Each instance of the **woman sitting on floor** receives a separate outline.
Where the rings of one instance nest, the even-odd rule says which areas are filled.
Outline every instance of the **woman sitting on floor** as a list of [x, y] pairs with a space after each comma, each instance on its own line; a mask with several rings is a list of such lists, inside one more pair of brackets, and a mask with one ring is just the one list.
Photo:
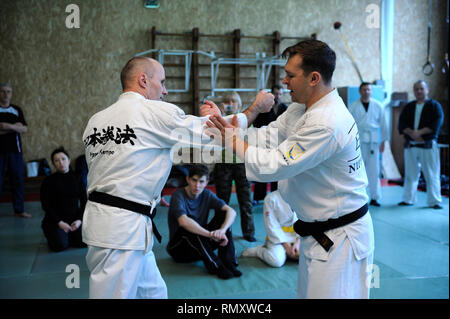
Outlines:
[[41, 187], [40, 195], [42, 207], [45, 212], [45, 216], [42, 222], [42, 228], [50, 249], [57, 252], [67, 249], [69, 247], [87, 247], [82, 241], [81, 226], [83, 213], [87, 199], [86, 188], [80, 176], [77, 176], [70, 168], [70, 159], [68, 154], [64, 148], [60, 147], [52, 152], [51, 156], [51, 160], [57, 171], [46, 178]]

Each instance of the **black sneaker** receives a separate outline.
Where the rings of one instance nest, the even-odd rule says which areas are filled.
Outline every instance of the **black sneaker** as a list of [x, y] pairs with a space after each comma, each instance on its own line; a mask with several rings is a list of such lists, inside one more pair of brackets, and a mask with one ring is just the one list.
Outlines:
[[222, 279], [229, 279], [233, 277], [234, 276], [232, 272], [225, 267], [225, 266], [221, 264], [217, 270], [217, 276]]
[[443, 207], [441, 205], [437, 204], [433, 206], [430, 206], [430, 208], [437, 209], [443, 209]]
[[231, 271], [234, 277], [238, 277], [242, 276], [242, 272], [235, 267], [234, 265], [228, 264], [227, 263], [226, 268]]
[[381, 206], [380, 203], [377, 202], [377, 201], [373, 199], [370, 201], [370, 205], [380, 207]]
[[243, 238], [249, 242], [256, 242], [256, 238], [254, 236], [250, 235], [246, 235], [242, 236], [245, 237]]
[[403, 202], [398, 203], [398, 206], [412, 206], [413, 204], [408, 203], [401, 201]]

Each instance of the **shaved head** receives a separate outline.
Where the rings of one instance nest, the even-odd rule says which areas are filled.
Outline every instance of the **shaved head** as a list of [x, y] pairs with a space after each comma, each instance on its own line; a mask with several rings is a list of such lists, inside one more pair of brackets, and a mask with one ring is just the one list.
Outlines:
[[128, 61], [124, 67], [121, 72], [121, 83], [124, 90], [134, 85], [137, 77], [141, 73], [147, 73], [151, 77], [153, 73], [156, 68], [157, 64], [160, 64], [156, 60], [146, 57], [134, 57]]

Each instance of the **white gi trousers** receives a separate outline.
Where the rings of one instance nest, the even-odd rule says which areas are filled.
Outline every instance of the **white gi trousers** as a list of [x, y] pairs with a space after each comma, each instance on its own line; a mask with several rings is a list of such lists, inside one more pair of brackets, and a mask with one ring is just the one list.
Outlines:
[[361, 142], [361, 151], [366, 170], [366, 172], [368, 179], [368, 183], [369, 197], [374, 200], [379, 201], [381, 198], [380, 168], [379, 149], [379, 143], [373, 143]]
[[255, 247], [256, 256], [272, 267], [282, 267], [286, 261], [287, 255], [285, 250], [282, 244], [275, 244], [270, 242], [266, 240], [265, 244], [261, 246]]
[[[350, 230], [344, 228], [353, 224], [351, 224], [324, 232], [334, 243], [330, 251], [326, 252], [316, 241], [312, 236], [302, 237], [300, 245], [298, 285], [298, 295], [299, 299], [368, 299], [370, 292], [370, 284], [372, 276], [373, 264], [373, 250], [367, 252], [365, 248], [365, 244], [352, 241], [347, 234]], [[372, 221], [369, 212], [364, 216], [353, 223], [366, 226], [368, 231], [364, 235], [373, 243]]]
[[89, 289], [89, 297], [92, 299], [167, 299], [167, 287], [158, 269], [154, 255], [152, 251], [146, 252], [143, 250], [125, 250], [104, 248], [89, 245], [86, 257], [87, 264], [90, 272]]
[[433, 140], [432, 148], [428, 149], [413, 147], [404, 149], [405, 177], [404, 186], [403, 201], [410, 204], [414, 204], [416, 200], [416, 195], [421, 169], [422, 171], [426, 182], [427, 198], [427, 203], [430, 207], [442, 202], [441, 194], [440, 171], [440, 158], [439, 149], [436, 142]]

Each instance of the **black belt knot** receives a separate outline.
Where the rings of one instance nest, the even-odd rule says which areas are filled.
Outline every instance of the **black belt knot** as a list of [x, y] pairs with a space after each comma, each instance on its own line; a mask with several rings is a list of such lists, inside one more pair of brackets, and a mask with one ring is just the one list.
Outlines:
[[359, 209], [353, 212], [334, 219], [330, 219], [326, 221], [308, 222], [297, 220], [294, 224], [294, 229], [296, 233], [303, 237], [309, 236], [313, 236], [324, 249], [328, 252], [334, 243], [329, 237], [324, 234], [325, 231], [344, 226], [353, 222], [357, 220], [366, 214], [368, 210], [368, 204], [366, 204]]
[[156, 208], [153, 209], [153, 214], [150, 213], [153, 206], [145, 205], [131, 201], [105, 193], [101, 192], [94, 191], [89, 194], [88, 200], [102, 204], [127, 210], [142, 214], [151, 218], [152, 222], [152, 229], [155, 236], [160, 244], [162, 238], [153, 221], [156, 214]]

